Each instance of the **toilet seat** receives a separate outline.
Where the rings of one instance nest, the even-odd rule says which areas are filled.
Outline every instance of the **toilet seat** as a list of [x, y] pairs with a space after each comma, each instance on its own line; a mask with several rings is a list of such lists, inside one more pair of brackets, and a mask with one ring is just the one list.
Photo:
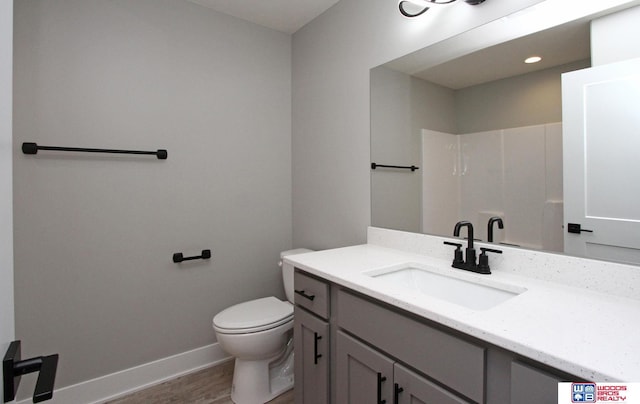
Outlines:
[[213, 323], [214, 329], [218, 332], [228, 334], [240, 334], [253, 333], [268, 330], [279, 326], [293, 320], [293, 304], [283, 301], [271, 296], [237, 304], [226, 309], [217, 314], [213, 319]]

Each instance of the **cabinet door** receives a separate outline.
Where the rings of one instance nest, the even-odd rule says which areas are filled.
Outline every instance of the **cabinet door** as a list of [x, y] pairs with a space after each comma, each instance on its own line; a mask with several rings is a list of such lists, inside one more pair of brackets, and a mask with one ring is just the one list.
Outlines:
[[394, 367], [394, 397], [393, 404], [466, 404], [471, 402], [465, 400], [446, 390], [401, 365], [396, 363]]
[[338, 403], [346, 403], [359, 404], [364, 403], [391, 404], [393, 381], [393, 361], [380, 353], [338, 330], [336, 345], [336, 391]]
[[521, 404], [556, 404], [558, 400], [558, 384], [561, 380], [560, 378], [543, 371], [518, 362], [512, 362], [511, 369], [511, 402]]
[[303, 309], [295, 306], [294, 315], [294, 345], [295, 355], [294, 359], [295, 383], [295, 403], [300, 404], [325, 404], [329, 402], [329, 324], [314, 316]]

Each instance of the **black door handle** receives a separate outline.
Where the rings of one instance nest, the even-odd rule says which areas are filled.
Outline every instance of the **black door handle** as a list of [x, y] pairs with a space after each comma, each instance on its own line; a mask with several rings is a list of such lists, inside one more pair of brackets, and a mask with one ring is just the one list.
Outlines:
[[579, 234], [582, 232], [586, 232], [593, 233], [593, 230], [583, 229], [581, 228], [581, 224], [575, 223], [568, 223], [568, 233]]
[[52, 398], [53, 394], [59, 354], [35, 357], [29, 359], [21, 360], [21, 340], [10, 342], [10, 344], [3, 359], [3, 402], [14, 401], [22, 375], [38, 372], [38, 376], [33, 397], [33, 402], [38, 403]]
[[59, 355], [54, 353], [53, 355], [49, 355], [42, 358], [42, 362], [33, 397], [33, 402], [36, 403], [51, 399], [53, 395], [55, 379]]

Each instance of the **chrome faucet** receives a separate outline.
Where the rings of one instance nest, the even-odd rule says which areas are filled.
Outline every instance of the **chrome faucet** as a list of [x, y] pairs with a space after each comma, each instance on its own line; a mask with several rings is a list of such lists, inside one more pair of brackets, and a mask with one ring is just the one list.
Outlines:
[[488, 224], [488, 236], [487, 241], [489, 242], [493, 242], [493, 227], [494, 223], [497, 223], [499, 229], [504, 229], [503, 219], [497, 216], [494, 216], [489, 219]]
[[501, 254], [503, 251], [487, 248], [481, 248], [481, 254], [479, 259], [479, 263], [476, 263], [476, 252], [474, 248], [473, 227], [472, 223], [465, 221], [461, 221], [455, 224], [453, 235], [459, 238], [461, 228], [467, 227], [467, 236], [468, 243], [465, 252], [465, 256], [464, 258], [461, 250], [462, 244], [454, 243], [445, 241], [444, 244], [456, 246], [456, 248], [452, 265], [454, 268], [466, 270], [482, 274], [489, 274], [491, 273], [488, 261], [487, 252], [497, 253]]

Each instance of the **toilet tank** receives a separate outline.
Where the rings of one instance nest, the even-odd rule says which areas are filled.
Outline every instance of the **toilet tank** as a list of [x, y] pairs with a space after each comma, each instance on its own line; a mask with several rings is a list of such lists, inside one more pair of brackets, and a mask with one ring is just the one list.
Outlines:
[[288, 301], [292, 303], [294, 302], [294, 269], [293, 265], [284, 262], [284, 257], [303, 253], [312, 252], [313, 250], [306, 249], [304, 248], [282, 251], [281, 251], [279, 264], [282, 269], [283, 282], [286, 295]]

